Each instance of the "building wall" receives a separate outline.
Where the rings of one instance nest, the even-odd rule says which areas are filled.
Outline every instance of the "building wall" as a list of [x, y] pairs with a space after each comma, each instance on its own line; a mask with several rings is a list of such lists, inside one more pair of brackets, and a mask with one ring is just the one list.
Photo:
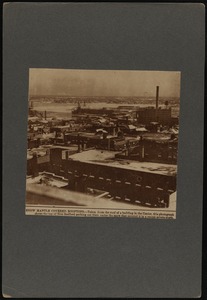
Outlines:
[[150, 206], [162, 205], [168, 207], [169, 195], [176, 190], [176, 176], [156, 174], [124, 169], [108, 166], [70, 160], [64, 162], [66, 172], [68, 173], [68, 185], [69, 189], [85, 193], [87, 188], [91, 188], [98, 189], [109, 192], [111, 196], [116, 198], [121, 201], [126, 201], [127, 198], [129, 202], [138, 201], [144, 205], [148, 202]]
[[165, 125], [166, 124], [170, 124], [171, 122], [171, 108], [167, 109], [158, 109], [157, 112], [157, 117], [156, 114], [156, 109], [152, 108], [154, 109], [146, 109], [138, 111], [137, 114], [139, 123], [148, 124], [151, 122], [158, 122]]
[[50, 166], [50, 158], [49, 154], [46, 155], [41, 157], [37, 157], [35, 156], [32, 158], [27, 160], [27, 175], [37, 176], [39, 172], [45, 171], [49, 170]]
[[[55, 149], [50, 149], [50, 160], [49, 171], [56, 174], [60, 175], [64, 175], [63, 166], [63, 158], [69, 155], [65, 153], [64, 149], [60, 148], [53, 148]], [[63, 155], [64, 152], [64, 156]]]
[[28, 149], [37, 148], [40, 146], [40, 139], [28, 139]]

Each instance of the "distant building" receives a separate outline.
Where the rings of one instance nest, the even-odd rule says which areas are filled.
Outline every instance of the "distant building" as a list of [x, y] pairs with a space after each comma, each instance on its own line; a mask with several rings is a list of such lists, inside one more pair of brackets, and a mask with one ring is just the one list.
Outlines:
[[167, 125], [171, 123], [171, 108], [161, 108], [157, 109], [153, 108], [148, 108], [141, 110], [137, 111], [137, 118], [139, 122], [139, 123], [148, 124], [152, 122], [159, 122], [160, 124]]

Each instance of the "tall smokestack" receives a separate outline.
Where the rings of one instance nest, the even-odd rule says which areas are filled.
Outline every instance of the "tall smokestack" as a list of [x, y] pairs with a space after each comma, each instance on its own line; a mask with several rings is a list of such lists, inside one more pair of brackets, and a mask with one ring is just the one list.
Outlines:
[[158, 119], [158, 106], [159, 102], [158, 104], [159, 100], [159, 86], [156, 86], [156, 122]]
[[159, 86], [157, 86], [156, 89], [156, 111], [158, 108], [159, 94]]

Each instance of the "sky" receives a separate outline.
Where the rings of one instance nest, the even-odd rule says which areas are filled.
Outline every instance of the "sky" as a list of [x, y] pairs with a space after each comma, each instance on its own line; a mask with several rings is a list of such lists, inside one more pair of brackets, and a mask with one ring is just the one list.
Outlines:
[[30, 69], [29, 74], [29, 96], [42, 95], [52, 95], [54, 96], [58, 95], [71, 96], [117, 96], [121, 97], [130, 96], [141, 96], [152, 97], [156, 95], [156, 86], [160, 86], [159, 91], [160, 97], [180, 97], [180, 72], [158, 71], [147, 71], [103, 70], [79, 70], [57, 69]]

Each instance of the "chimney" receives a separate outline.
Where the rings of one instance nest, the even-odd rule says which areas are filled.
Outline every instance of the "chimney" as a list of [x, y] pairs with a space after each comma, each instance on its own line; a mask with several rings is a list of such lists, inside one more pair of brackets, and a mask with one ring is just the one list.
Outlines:
[[158, 109], [159, 95], [159, 86], [156, 86], [156, 122], [158, 118]]

